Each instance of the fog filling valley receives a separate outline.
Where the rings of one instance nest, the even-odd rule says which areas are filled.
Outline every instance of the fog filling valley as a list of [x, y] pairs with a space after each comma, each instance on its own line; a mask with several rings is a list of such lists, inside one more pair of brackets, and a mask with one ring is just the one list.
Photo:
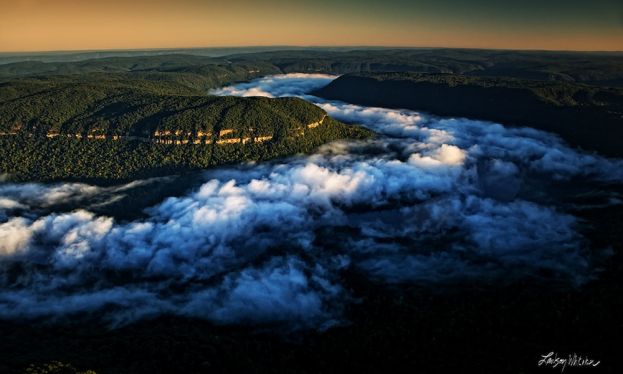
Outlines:
[[[343, 309], [361, 296], [343, 284], [343, 274], [354, 273], [388, 287], [401, 284], [440, 285], [471, 281], [498, 282], [533, 279], [579, 285], [595, 275], [594, 257], [608, 254], [608, 248], [589, 249], [578, 230], [579, 223], [556, 190], [572, 195], [575, 184], [592, 183], [596, 188], [623, 181], [623, 162], [572, 150], [554, 135], [527, 128], [508, 128], [498, 124], [462, 119], [439, 118], [412, 111], [367, 107], [320, 99], [309, 94], [337, 77], [317, 74], [289, 74], [267, 77], [213, 91], [219, 95], [258, 96], [299, 96], [319, 106], [335, 119], [363, 125], [379, 134], [373, 140], [332, 143], [321, 147], [315, 154], [281, 161], [205, 171], [201, 186], [182, 196], [171, 197], [146, 210], [145, 217], [126, 222], [95, 213], [91, 206], [119, 199], [127, 189], [151, 184], [153, 179], [109, 188], [77, 184], [0, 184], [0, 319], [56, 319], [78, 315], [92, 315], [116, 326], [164, 314], [204, 318], [219, 324], [279, 325], [300, 328], [324, 329], [344, 321]], [[54, 212], [54, 205], [75, 200], [82, 208]], [[591, 203], [620, 204], [619, 197], [605, 193]]]

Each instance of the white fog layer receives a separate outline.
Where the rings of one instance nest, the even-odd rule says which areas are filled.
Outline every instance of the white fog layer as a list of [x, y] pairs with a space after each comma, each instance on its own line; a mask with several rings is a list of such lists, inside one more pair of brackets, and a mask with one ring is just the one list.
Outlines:
[[[496, 281], [545, 277], [577, 285], [592, 277], [591, 258], [577, 229], [580, 223], [547, 193], [548, 186], [570, 184], [575, 180], [603, 183], [623, 181], [623, 163], [569, 149], [556, 136], [528, 128], [508, 128], [501, 125], [464, 119], [443, 119], [412, 111], [367, 107], [323, 100], [306, 94], [336, 78], [325, 75], [292, 74], [269, 77], [217, 90], [213, 94], [248, 96], [300, 96], [320, 106], [336, 119], [365, 126], [379, 134], [373, 141], [337, 142], [323, 146], [314, 154], [281, 162], [206, 171], [205, 184], [185, 196], [169, 198], [148, 210], [147, 218], [125, 223], [84, 210], [40, 214], [38, 209], [63, 200], [80, 200], [101, 194], [104, 188], [80, 184], [0, 184], [0, 318], [56, 318], [81, 313], [93, 313], [117, 325], [163, 314], [199, 317], [223, 324], [258, 324], [281, 323], [304, 328], [325, 328], [342, 321], [342, 309], [358, 296], [340, 282], [342, 274], [356, 272], [379, 284], [417, 283], [441, 285], [456, 281]], [[106, 188], [106, 192], [122, 190], [128, 186]]]

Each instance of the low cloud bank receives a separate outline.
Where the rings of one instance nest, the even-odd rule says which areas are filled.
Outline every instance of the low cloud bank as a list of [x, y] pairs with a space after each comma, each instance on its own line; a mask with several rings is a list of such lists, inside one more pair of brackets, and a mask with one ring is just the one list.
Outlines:
[[213, 90], [209, 92], [214, 95], [225, 96], [240, 96], [244, 97], [255, 96], [273, 97], [290, 96], [303, 96], [313, 90], [324, 86], [328, 84], [338, 76], [323, 74], [314, 74], [292, 73], [293, 74], [277, 75], [273, 76], [235, 85]]
[[[334, 76], [293, 74], [266, 78], [214, 91], [221, 94], [305, 97], [339, 119], [363, 124], [383, 135], [367, 142], [339, 142], [321, 147], [316, 154], [283, 164], [213, 170], [201, 188], [186, 196], [169, 198], [149, 210], [147, 219], [121, 224], [84, 210], [38, 216], [29, 210], [29, 206], [96, 193], [95, 187], [83, 185], [0, 185], [0, 208], [9, 213], [0, 225], [0, 317], [5, 318], [55, 318], [73, 314], [98, 313], [117, 325], [164, 313], [206, 318], [217, 323], [273, 324], [284, 323], [303, 328], [327, 328], [340, 321], [341, 312], [351, 296], [338, 281], [343, 273], [356, 270], [381, 283], [442, 283], [469, 279], [498, 280], [548, 276], [578, 284], [591, 276], [590, 258], [584, 253], [574, 218], [555, 206], [525, 199], [521, 189], [541, 180], [564, 181], [576, 178], [599, 181], [623, 179], [621, 162], [575, 152], [553, 135], [525, 128], [509, 129], [499, 125], [462, 119], [439, 119], [411, 111], [372, 108], [322, 100], [304, 94], [329, 82]], [[25, 211], [30, 214], [11, 215], [13, 211]]]

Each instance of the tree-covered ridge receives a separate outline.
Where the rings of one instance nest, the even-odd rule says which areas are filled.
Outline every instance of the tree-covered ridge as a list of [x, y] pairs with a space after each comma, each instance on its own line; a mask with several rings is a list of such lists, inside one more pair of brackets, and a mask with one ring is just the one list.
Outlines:
[[488, 77], [470, 76], [455, 74], [431, 74], [411, 72], [390, 72], [386, 73], [361, 73], [354, 76], [369, 78], [379, 82], [395, 82], [428, 83], [452, 88], [456, 87], [469, 86], [488, 88], [500, 88], [525, 91], [530, 93], [546, 103], [561, 107], [566, 106], [598, 106], [619, 105], [623, 104], [623, 89], [615, 87], [602, 87], [555, 80], [551, 81], [532, 80], [508, 77]]
[[[390, 49], [386, 48], [366, 49], [316, 49], [305, 50], [287, 50], [253, 53], [242, 53], [221, 57], [209, 57], [200, 55], [202, 50], [186, 50], [184, 54], [165, 54], [154, 56], [139, 56], [128, 53], [121, 57], [92, 58], [79, 61], [56, 62], [26, 61], [0, 64], [0, 79], [20, 76], [86, 74], [100, 73], [134, 75], [145, 79], [168, 80], [179, 80], [190, 87], [201, 88], [219, 86], [229, 82], [246, 80], [269, 74], [296, 72], [341, 74], [369, 72], [402, 72], [447, 73], [486, 77], [505, 77], [549, 81], [578, 82], [596, 85], [623, 86], [623, 54], [615, 52], [566, 52], [421, 48]], [[54, 59], [54, 56], [45, 56], [44, 60]], [[97, 53], [90, 55], [97, 57]]]
[[97, 74], [129, 76], [142, 79], [159, 80], [173, 80], [194, 88], [203, 89], [220, 86], [230, 82], [252, 79], [263, 75], [280, 73], [279, 69], [266, 61], [233, 63], [224, 59], [187, 55], [173, 54], [158, 56], [116, 57], [86, 60], [77, 62], [49, 62], [27, 61], [4, 64], [0, 64], [0, 79], [5, 79], [28, 76], [87, 76], [93, 74]]
[[116, 136], [150, 138], [159, 133], [167, 132], [179, 137], [192, 138], [210, 133], [216, 135], [223, 129], [234, 130], [232, 135], [249, 136], [290, 136], [308, 124], [321, 119], [325, 114], [323, 110], [300, 99], [294, 98], [271, 99], [259, 97], [249, 98], [207, 96], [194, 94], [192, 90], [172, 84], [140, 80], [125, 81], [112, 79], [98, 81], [63, 78], [14, 80], [0, 86], [0, 131], [4, 133], [32, 134], [38, 136], [71, 135], [75, 134], [112, 137]]
[[21, 181], [84, 180], [96, 183], [179, 173], [187, 171], [246, 161], [259, 161], [311, 152], [317, 147], [328, 142], [340, 139], [364, 139], [370, 137], [373, 133], [358, 126], [347, 125], [328, 117], [323, 120], [322, 125], [305, 129], [304, 132], [285, 137], [274, 137], [270, 141], [175, 145], [156, 143], [148, 143], [136, 140], [90, 140], [61, 137], [47, 138], [32, 138], [17, 136], [0, 136], [0, 174], [8, 173], [11, 180]]
[[507, 125], [528, 126], [558, 134], [572, 145], [592, 151], [597, 151], [609, 156], [619, 157], [623, 155], [620, 145], [623, 141], [623, 89], [614, 87], [602, 87], [562, 81], [542, 81], [502, 77], [477, 77], [452, 74], [427, 74], [402, 72], [398, 73], [374, 73], [352, 74], [341, 76], [314, 94], [325, 98], [366, 105], [419, 110], [442, 116], [464, 117], [498, 122]]
[[340, 50], [302, 50], [265, 52], [228, 56], [228, 60], [234, 63], [269, 62], [284, 72], [325, 72], [337, 74], [376, 72], [399, 72], [446, 73], [485, 77], [509, 77], [547, 81], [579, 82], [598, 85], [615, 86], [623, 86], [623, 54], [619, 52], [604, 53], [537, 51], [488, 50], [468, 49], [420, 48], [397, 49], [378, 49]]
[[116, 75], [86, 75], [12, 79], [0, 85], [0, 173], [9, 173], [14, 180], [40, 180], [73, 179], [112, 180], [167, 174], [243, 161], [264, 160], [312, 151], [316, 147], [332, 140], [369, 137], [370, 132], [357, 127], [343, 124], [328, 117], [322, 109], [299, 98], [233, 97], [210, 96], [178, 83], [136, 79], [123, 79]]

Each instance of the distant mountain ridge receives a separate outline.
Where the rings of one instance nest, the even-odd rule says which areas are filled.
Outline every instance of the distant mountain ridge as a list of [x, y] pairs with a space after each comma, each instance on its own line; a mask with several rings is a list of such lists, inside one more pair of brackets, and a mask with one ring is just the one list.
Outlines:
[[280, 50], [251, 50], [215, 57], [206, 56], [201, 50], [185, 50], [180, 53], [163, 54], [159, 50], [157, 55], [132, 55], [114, 56], [103, 54], [104, 58], [94, 58], [77, 61], [56, 62], [48, 55], [46, 62], [28, 61], [0, 64], [0, 80], [20, 76], [99, 73], [138, 74], [161, 77], [166, 74], [184, 72], [199, 84], [206, 84], [214, 87], [225, 83], [222, 78], [233, 80], [246, 80], [263, 75], [294, 72], [343, 74], [352, 73], [385, 72], [447, 73], [486, 77], [510, 77], [536, 80], [578, 82], [590, 84], [612, 86], [623, 86], [623, 52], [589, 52], [529, 51], [433, 48], [395, 48], [305, 49], [297, 48]]
[[344, 101], [364, 105], [419, 110], [442, 116], [463, 117], [492, 121], [508, 125], [527, 126], [556, 133], [572, 145], [591, 151], [597, 151], [608, 156], [623, 157], [623, 89], [592, 86], [560, 81], [540, 81], [499, 77], [475, 77], [452, 74], [401, 73], [382, 73], [350, 74], [339, 77], [324, 88], [317, 90], [314, 94], [327, 99]]

